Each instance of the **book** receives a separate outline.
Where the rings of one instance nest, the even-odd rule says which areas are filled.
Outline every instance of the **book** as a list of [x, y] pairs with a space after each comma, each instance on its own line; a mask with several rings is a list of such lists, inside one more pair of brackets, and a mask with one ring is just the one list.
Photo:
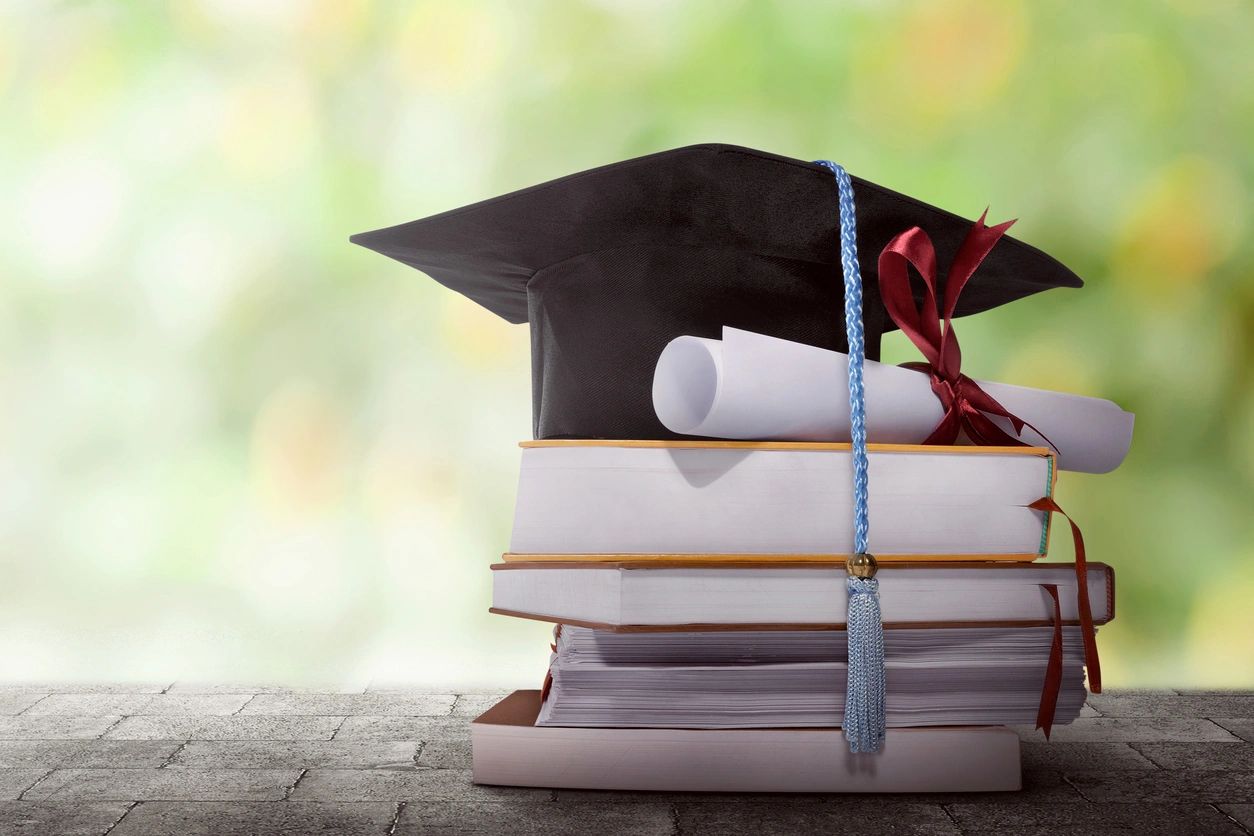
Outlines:
[[[852, 466], [849, 445], [781, 442], [545, 441], [524, 442], [510, 552], [517, 554], [841, 554], [852, 545]], [[871, 534], [869, 550], [884, 562], [905, 555], [945, 555], [1030, 560], [1047, 553], [1050, 515], [1025, 506], [1052, 493], [1056, 474], [1053, 455], [1043, 448], [958, 447], [871, 445], [869, 458]]]
[[540, 703], [539, 691], [516, 691], [471, 723], [473, 779], [476, 784], [615, 790], [709, 792], [980, 792], [1020, 790], [1019, 738], [1012, 730], [997, 726], [889, 729], [881, 753], [851, 755], [839, 729], [757, 729], [717, 730], [536, 727]]
[[[824, 631], [617, 633], [565, 626], [558, 629], [546, 698], [536, 722], [540, 725], [591, 727], [716, 728], [839, 727], [844, 716], [847, 646], [844, 634]], [[887, 721], [890, 727], [953, 725], [1028, 724], [1036, 722], [1055, 630], [1048, 628], [947, 628], [889, 630], [885, 635]], [[1078, 627], [1063, 628], [1062, 676], [1052, 724], [1069, 723], [1079, 716], [1085, 699], [1082, 638]]]
[[[610, 630], [662, 630], [701, 625], [716, 629], [792, 626], [813, 629], [843, 629], [847, 612], [846, 570], [842, 567], [807, 564], [734, 564], [691, 567], [654, 562], [578, 563], [511, 562], [492, 565], [494, 613]], [[1054, 602], [1040, 584], [1056, 584], [1063, 624], [1078, 621], [1076, 566], [1063, 563], [967, 563], [959, 564], [892, 564], [878, 571], [884, 626], [951, 626], [964, 623], [991, 626], [1050, 626], [1054, 619]], [[1114, 574], [1108, 565], [1089, 562], [1086, 573], [1095, 624], [1105, 623], [1114, 617]]]

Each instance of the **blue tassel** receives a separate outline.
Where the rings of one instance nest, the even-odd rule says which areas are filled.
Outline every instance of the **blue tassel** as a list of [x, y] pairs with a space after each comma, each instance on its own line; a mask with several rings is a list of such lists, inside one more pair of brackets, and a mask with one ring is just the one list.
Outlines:
[[[815, 161], [832, 172], [837, 180], [841, 259], [845, 296], [845, 319], [848, 347], [848, 379], [854, 488], [854, 556], [849, 563], [847, 632], [848, 646], [848, 679], [843, 727], [851, 752], [873, 752], [880, 750], [885, 734], [885, 677], [882, 623], [874, 559], [867, 554], [869, 537], [867, 440], [863, 372], [865, 357], [865, 339], [862, 306], [862, 284], [856, 246], [856, 213], [851, 179], [842, 167], [830, 161]], [[860, 561], [860, 574], [854, 577], [854, 561]]]
[[849, 577], [847, 581], [848, 595], [848, 671], [844, 726], [844, 732], [852, 752], [874, 752], [879, 750], [883, 742], [886, 728], [884, 647], [878, 583], [874, 578]]

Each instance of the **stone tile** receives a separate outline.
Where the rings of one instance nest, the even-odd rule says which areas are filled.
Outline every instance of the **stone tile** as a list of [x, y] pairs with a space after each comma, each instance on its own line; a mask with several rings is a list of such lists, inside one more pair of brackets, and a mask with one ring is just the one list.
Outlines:
[[[901, 834], [958, 835], [960, 831], [939, 805], [904, 803], [895, 798], [889, 803], [853, 799], [844, 803], [799, 803], [795, 801], [764, 802], [758, 801], [739, 804], [676, 804], [678, 831], [686, 836], [724, 836], [772, 834], [827, 833], [880, 835], [886, 833]], [[619, 805], [627, 811], [635, 806]]]
[[158, 768], [182, 745], [182, 741], [143, 740], [139, 741], [117, 740], [0, 740], [0, 767], [44, 767], [49, 770], [56, 768]]
[[1248, 742], [1254, 742], [1254, 720], [1250, 719], [1236, 718], [1219, 718], [1212, 721], [1222, 728], [1236, 736]]
[[377, 694], [259, 694], [240, 713], [247, 715], [340, 715], [427, 716], [448, 716], [456, 697], [450, 694], [394, 695]]
[[1101, 716], [1100, 712], [1096, 710], [1093, 706], [1086, 702], [1082, 707], [1078, 717], [1085, 718]]
[[275, 801], [283, 799], [300, 774], [298, 769], [275, 770], [261, 769], [65, 769], [56, 771], [25, 794], [25, 800], [132, 801], [162, 800], [181, 801]]
[[74, 694], [53, 694], [37, 703], [25, 713], [30, 716], [49, 715], [167, 715], [206, 716], [235, 714], [253, 695], [227, 694], [216, 695]]
[[1217, 717], [1254, 719], [1254, 693], [1200, 694], [1187, 696], [1159, 693], [1152, 694], [1111, 692], [1099, 695], [1090, 695], [1087, 702], [1105, 717], [1168, 718], [1193, 718], [1197, 719]]
[[89, 739], [98, 737], [120, 720], [119, 716], [80, 717], [58, 716], [33, 716], [25, 714], [17, 716], [0, 716], [0, 740], [25, 739], [53, 740], [60, 739]]
[[417, 740], [421, 741], [442, 740], [470, 740], [470, 720], [460, 717], [442, 717], [438, 718], [371, 716], [351, 716], [346, 718], [335, 736], [335, 740]]
[[143, 693], [154, 694], [161, 693], [169, 687], [171, 683], [79, 683], [57, 682], [28, 683], [15, 682], [11, 683], [0, 683], [0, 693], [10, 693], [20, 691], [50, 693]]
[[[850, 794], [726, 793], [652, 792], [556, 789], [557, 801], [576, 803], [636, 803], [664, 800], [672, 803], [734, 805], [750, 803], [813, 803], [817, 802], [848, 803], [864, 800], [869, 796]], [[1023, 789], [1017, 792], [908, 794], [893, 794], [893, 802], [936, 805], [958, 802], [1025, 803], [1032, 802], [1081, 803], [1085, 800], [1067, 783], [1059, 770], [1024, 769]]]
[[48, 695], [44, 693], [21, 691], [0, 692], [0, 715], [15, 715], [23, 712]]
[[421, 769], [413, 771], [360, 770], [308, 770], [291, 795], [292, 800], [352, 801], [408, 801], [417, 803], [479, 801], [549, 800], [553, 794], [547, 789], [478, 786], [472, 783], [469, 771], [445, 769]]
[[40, 802], [9, 801], [0, 803], [0, 832], [8, 836], [99, 836], [104, 833], [125, 814], [130, 806], [130, 802], [111, 802], [84, 804], [73, 802]]
[[420, 754], [417, 762], [420, 767], [444, 769], [470, 769], [472, 765], [472, 748], [469, 739], [436, 739], [422, 744]]
[[1254, 803], [1254, 772], [1228, 772], [1219, 770], [1133, 771], [1112, 774], [1103, 772], [1072, 772], [1066, 777], [1084, 797], [1092, 802], [1193, 804], [1198, 803]]
[[[1156, 765], [1127, 743], [1074, 743], [1052, 742], [1046, 743], [1024, 742], [1021, 746], [1022, 763], [1025, 769], [1084, 770], [1100, 770], [1117, 771], [1131, 769], [1155, 769]], [[1218, 744], [1196, 744], [1204, 746], [1222, 745]]]
[[495, 688], [473, 688], [437, 689], [412, 684], [379, 682], [371, 682], [366, 689], [366, 693], [401, 695], [423, 695], [438, 692], [474, 696], [494, 697], [498, 700], [512, 692]]
[[1176, 743], [1167, 742], [1134, 744], [1135, 748], [1159, 767], [1168, 770], [1197, 769], [1219, 769], [1237, 771], [1254, 772], [1254, 744], [1242, 742], [1230, 743]]
[[894, 799], [941, 804], [962, 803], [990, 803], [1011, 804], [1034, 803], [1083, 803], [1085, 799], [1068, 781], [1061, 770], [1055, 769], [1030, 767], [1025, 765], [1022, 771], [1022, 789], [1017, 792], [963, 793], [899, 795]]
[[503, 699], [506, 694], [493, 693], [493, 694], [459, 694], [450, 716], [462, 717], [472, 720], [485, 712]]
[[1222, 812], [1233, 819], [1248, 831], [1254, 832], [1254, 804], [1219, 804], [1218, 807]]
[[175, 694], [360, 694], [365, 692], [365, 686], [361, 684], [313, 684], [300, 686], [254, 683], [223, 683], [177, 682], [169, 688], [168, 693]]
[[15, 800], [26, 790], [48, 773], [48, 768], [0, 768], [0, 800]]
[[177, 834], [183, 836], [301, 836], [320, 834], [331, 836], [365, 834], [385, 834], [395, 813], [395, 804], [388, 802], [339, 804], [333, 803], [306, 803], [206, 802], [188, 803], [158, 801], [139, 804], [108, 836], [155, 836], [159, 834]]
[[[1051, 742], [1153, 742], [1168, 741], [1191, 742], [1234, 741], [1235, 737], [1211, 721], [1203, 719], [1131, 718], [1100, 717], [1088, 719], [1079, 719], [1068, 725], [1055, 726], [1052, 731]], [[1043, 735], [1028, 726], [1013, 727], [1025, 742], [1044, 742]]]
[[170, 763], [170, 767], [257, 768], [296, 768], [314, 769], [337, 768], [370, 769], [416, 769], [415, 759], [420, 745], [417, 741], [400, 742], [348, 741], [195, 741], [187, 744]]
[[965, 833], [1012, 833], [1018, 836], [1087, 836], [1098, 833], [1128, 833], [1140, 836], [1202, 836], [1212, 834], [1241, 834], [1240, 830], [1211, 806], [1199, 803], [1174, 806], [1159, 804], [1081, 804], [1077, 805], [1029, 804], [973, 804], [955, 803], [945, 807]]
[[342, 722], [343, 717], [281, 717], [241, 715], [226, 717], [137, 716], [124, 718], [104, 736], [108, 739], [207, 740], [329, 740]]
[[669, 836], [675, 832], [669, 804], [663, 802], [629, 805], [568, 804], [532, 801], [501, 803], [478, 801], [455, 803], [436, 801], [427, 803], [409, 803], [401, 810], [395, 832], [396, 836], [425, 836], [429, 834], [506, 833], [522, 836], [584, 836], [588, 834], [622, 834], [626, 836]]

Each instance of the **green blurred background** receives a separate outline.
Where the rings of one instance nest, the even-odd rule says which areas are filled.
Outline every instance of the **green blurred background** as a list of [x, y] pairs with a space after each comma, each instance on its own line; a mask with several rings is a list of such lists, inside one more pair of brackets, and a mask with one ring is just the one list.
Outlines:
[[[1014, 234], [1056, 255], [1089, 281], [1082, 291], [1054, 291], [959, 324], [970, 375], [1111, 398], [1139, 416], [1132, 454], [1114, 475], [1062, 474], [1059, 499], [1083, 525], [1093, 557], [1118, 569], [1118, 619], [1100, 636], [1109, 685], [1254, 686], [1254, 260], [1249, 236], [1254, 132], [1254, 14], [1247, 2], [1079, 3], [399, 2], [205, 0], [175, 3], [5, 3], [0, 11], [0, 605], [0, 679], [212, 679], [524, 686], [538, 683], [547, 657], [545, 626], [488, 616], [489, 564], [507, 547], [518, 448], [530, 431], [528, 335], [412, 271], [347, 243], [348, 234], [419, 217], [602, 163], [694, 142], [727, 141], [806, 159], [830, 156], [857, 174], [969, 216], [1019, 217]], [[886, 342], [887, 360], [916, 359], [899, 333]], [[1069, 559], [1066, 537], [1056, 537], [1054, 559]]]

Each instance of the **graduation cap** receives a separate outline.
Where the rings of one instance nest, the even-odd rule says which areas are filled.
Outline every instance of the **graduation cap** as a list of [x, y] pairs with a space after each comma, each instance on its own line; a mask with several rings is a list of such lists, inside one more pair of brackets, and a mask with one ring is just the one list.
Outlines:
[[[709, 144], [671, 150], [586, 171], [424, 219], [352, 236], [351, 241], [410, 265], [514, 323], [531, 323], [534, 434], [538, 438], [676, 439], [655, 417], [651, 396], [653, 372], [662, 349], [678, 335], [718, 338], [724, 325], [839, 351], [846, 351], [836, 183], [830, 170], [818, 165], [736, 146]], [[949, 265], [972, 224], [970, 220], [853, 177], [867, 357], [878, 360], [881, 334], [895, 327], [879, 300], [877, 255], [894, 236], [917, 225], [934, 241], [938, 263]], [[1081, 287], [1081, 280], [1051, 256], [1005, 236], [985, 260], [962, 293], [955, 315], [974, 314], [1051, 287]]]

